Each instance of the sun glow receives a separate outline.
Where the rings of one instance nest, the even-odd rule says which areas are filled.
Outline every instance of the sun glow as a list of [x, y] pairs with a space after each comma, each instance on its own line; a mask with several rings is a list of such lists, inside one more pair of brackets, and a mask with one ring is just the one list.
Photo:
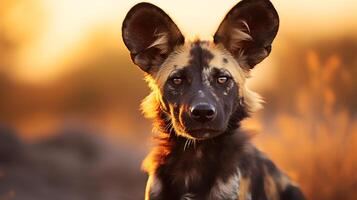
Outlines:
[[[18, 50], [17, 54], [17, 66], [15, 72], [16, 76], [22, 79], [33, 81], [50, 80], [60, 75], [71, 67], [66, 66], [69, 55], [76, 53], [89, 33], [101, 29], [103, 24], [107, 24], [105, 32], [112, 32], [113, 40], [113, 45], [123, 45], [120, 38], [120, 33], [121, 23], [127, 11], [140, 0], [124, 1], [107, 0], [103, 1], [75, 1], [67, 0], [59, 1], [49, 0], [45, 1], [33, 0], [40, 4], [44, 12], [45, 24], [40, 25], [40, 29], [35, 38]], [[306, 0], [293, 2], [289, 1], [278, 0], [273, 2], [279, 11], [281, 19], [281, 35], [288, 33], [294, 35], [309, 32], [313, 38], [313, 34], [323, 35], [330, 34], [340, 34], [348, 27], [357, 27], [357, 20], [349, 20], [355, 17], [357, 7], [357, 3], [352, 0], [347, 0], [343, 4], [339, 1], [335, 0], [331, 0], [327, 1], [323, 0], [310, 1]], [[192, 38], [199, 37], [203, 39], [211, 39], [212, 36], [226, 12], [237, 2], [233, 0], [221, 2], [212, 0], [204, 1], [191, 1], [187, 0], [172, 2], [173, 1], [153, 0], [151, 2], [158, 5], [170, 15], [178, 25], [187, 38]], [[20, 16], [13, 15], [7, 22], [11, 24], [15, 21], [17, 25], [12, 28], [16, 31], [15, 27], [21, 27], [25, 24], [33, 23], [24, 15]], [[316, 26], [320, 28], [311, 28]], [[27, 32], [31, 32], [30, 28]]]

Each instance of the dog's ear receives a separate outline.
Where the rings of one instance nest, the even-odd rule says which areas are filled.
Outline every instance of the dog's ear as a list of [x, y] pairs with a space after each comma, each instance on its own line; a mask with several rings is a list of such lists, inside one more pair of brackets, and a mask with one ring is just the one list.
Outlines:
[[271, 51], [271, 45], [278, 31], [279, 25], [279, 17], [275, 9], [269, 0], [243, 0], [232, 8], [223, 20], [214, 36], [214, 42], [217, 44], [221, 44], [232, 54], [242, 67], [247, 70], [251, 69], [269, 55]]
[[151, 74], [157, 71], [159, 67], [173, 50], [176, 46], [184, 43], [184, 38], [176, 24], [171, 19], [164, 11], [154, 5], [147, 3], [139, 3], [132, 8], [125, 17], [122, 27], [122, 36], [125, 44], [130, 51], [133, 62], [137, 65], [144, 71]]

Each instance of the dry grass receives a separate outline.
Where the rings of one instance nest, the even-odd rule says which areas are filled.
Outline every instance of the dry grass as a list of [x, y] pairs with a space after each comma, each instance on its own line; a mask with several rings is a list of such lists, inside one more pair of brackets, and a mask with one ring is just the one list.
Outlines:
[[266, 123], [260, 128], [265, 131], [264, 135], [259, 135], [255, 140], [258, 146], [264, 151], [301, 186], [309, 199], [323, 200], [338, 199], [351, 200], [356, 198], [355, 191], [357, 187], [357, 175], [354, 170], [357, 169], [357, 155], [355, 152], [357, 149], [357, 120], [353, 118], [350, 112], [342, 107], [337, 105], [338, 98], [333, 88], [334, 81], [337, 76], [341, 76], [343, 81], [350, 81], [349, 75], [342, 69], [340, 60], [338, 56], [331, 56], [323, 62], [319, 58], [316, 52], [311, 51], [307, 55], [308, 82], [303, 84], [298, 92], [292, 92], [288, 95], [295, 95], [295, 101], [294, 112], [284, 112], [282, 108], [268, 120], [266, 118], [260, 120]]

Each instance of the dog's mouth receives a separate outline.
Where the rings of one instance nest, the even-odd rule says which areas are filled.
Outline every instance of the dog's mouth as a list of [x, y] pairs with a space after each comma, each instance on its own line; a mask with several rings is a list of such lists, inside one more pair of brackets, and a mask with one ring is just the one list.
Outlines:
[[175, 123], [175, 120], [174, 122], [174, 128], [177, 134], [182, 136], [185, 137], [193, 139], [202, 140], [209, 139], [217, 136], [223, 133], [225, 131], [217, 129], [216, 129], [209, 127], [202, 127], [196, 128], [198, 127], [190, 128], [186, 127], [179, 123]]
[[201, 129], [193, 129], [185, 131], [188, 133], [188, 134], [196, 139], [201, 140], [212, 138], [217, 136], [221, 134], [223, 131], [215, 129], [199, 128]]
[[177, 117], [172, 116], [172, 121], [174, 129], [177, 135], [192, 139], [201, 140], [210, 139], [215, 137], [221, 134], [225, 131], [225, 126], [218, 122], [204, 123], [200, 123], [192, 122], [189, 118]]

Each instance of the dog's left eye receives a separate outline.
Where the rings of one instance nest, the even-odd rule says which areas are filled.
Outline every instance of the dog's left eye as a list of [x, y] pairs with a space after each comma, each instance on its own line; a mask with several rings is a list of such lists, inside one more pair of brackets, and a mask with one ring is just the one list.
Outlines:
[[183, 79], [178, 77], [172, 79], [172, 83], [175, 85], [181, 85], [183, 81]]
[[225, 84], [228, 80], [229, 78], [226, 76], [221, 76], [217, 78], [217, 82], [220, 84]]

